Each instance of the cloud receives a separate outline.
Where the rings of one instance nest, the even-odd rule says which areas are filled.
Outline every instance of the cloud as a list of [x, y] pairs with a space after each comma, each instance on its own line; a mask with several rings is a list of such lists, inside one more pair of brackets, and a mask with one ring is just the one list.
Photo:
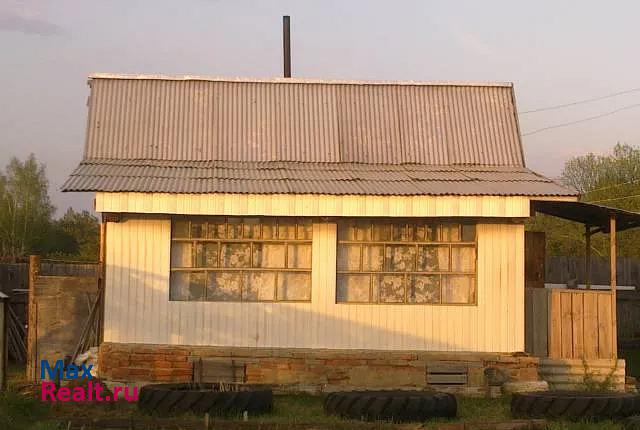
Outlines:
[[0, 31], [11, 31], [20, 32], [26, 34], [35, 34], [45, 36], [63, 35], [65, 32], [63, 28], [54, 23], [39, 19], [23, 17], [15, 14], [8, 14], [0, 14]]
[[34, 1], [0, 0], [4, 2], [0, 7], [0, 31], [9, 31], [46, 36], [57, 36], [65, 34], [65, 30], [60, 26], [43, 18], [42, 17], [46, 4], [41, 1]]

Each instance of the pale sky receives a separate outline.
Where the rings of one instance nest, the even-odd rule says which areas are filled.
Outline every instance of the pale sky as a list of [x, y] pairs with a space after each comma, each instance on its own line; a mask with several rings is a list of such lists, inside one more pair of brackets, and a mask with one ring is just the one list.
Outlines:
[[[0, 167], [12, 156], [23, 158], [32, 152], [47, 165], [52, 199], [61, 215], [69, 205], [78, 209], [91, 208], [92, 194], [60, 193], [58, 189], [82, 157], [86, 119], [87, 77], [92, 72], [175, 74], [256, 77], [282, 76], [281, 16], [292, 15], [292, 68], [294, 77], [342, 79], [454, 81], [514, 81], [518, 105], [521, 111], [585, 99], [640, 87], [640, 56], [637, 44], [640, 39], [640, 1], [430, 1], [299, 0], [295, 1], [207, 0], [23, 0], [0, 0]], [[555, 178], [568, 158], [590, 152], [605, 153], [618, 141], [640, 146], [640, 107], [574, 126], [550, 130], [523, 138], [527, 166]], [[520, 116], [522, 133], [547, 126], [593, 116], [640, 102], [640, 90], [626, 95], [564, 109]]]

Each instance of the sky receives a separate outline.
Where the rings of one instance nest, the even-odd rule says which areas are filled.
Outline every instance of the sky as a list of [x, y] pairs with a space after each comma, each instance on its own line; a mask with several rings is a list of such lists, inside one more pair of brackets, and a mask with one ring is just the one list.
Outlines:
[[[68, 207], [91, 209], [92, 193], [60, 193], [60, 186], [82, 157], [86, 122], [87, 76], [93, 72], [175, 74], [246, 77], [282, 76], [282, 15], [291, 15], [293, 77], [340, 79], [447, 81], [513, 81], [520, 112], [640, 88], [640, 57], [638, 53], [640, 1], [483, 1], [247, 0], [0, 0], [0, 168], [13, 156], [24, 158], [32, 153], [46, 165], [52, 199], [61, 216]], [[567, 108], [519, 115], [527, 166], [550, 177], [558, 177], [567, 159], [591, 152], [605, 154], [618, 142], [640, 145], [640, 105], [599, 119], [528, 135], [537, 129], [595, 116], [621, 108], [640, 104], [640, 90], [627, 94]]]

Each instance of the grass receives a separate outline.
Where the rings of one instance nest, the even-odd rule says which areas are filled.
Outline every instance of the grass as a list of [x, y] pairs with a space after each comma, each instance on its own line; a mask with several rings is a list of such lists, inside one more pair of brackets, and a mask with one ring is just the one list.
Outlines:
[[[458, 397], [458, 418], [451, 420], [441, 419], [422, 424], [413, 424], [395, 425], [388, 423], [368, 423], [346, 420], [323, 414], [323, 397], [304, 394], [274, 396], [274, 411], [269, 414], [250, 418], [248, 423], [243, 423], [237, 419], [214, 420], [214, 428], [245, 429], [313, 429], [317, 430], [366, 429], [434, 429], [437, 424], [464, 421], [481, 423], [507, 421], [512, 419], [509, 408], [511, 398], [505, 397], [498, 399], [472, 398]], [[0, 394], [0, 430], [53, 430], [67, 427], [55, 423], [86, 418], [149, 418], [138, 411], [134, 403], [123, 401], [116, 403], [43, 403], [37, 398], [38, 390], [28, 386], [22, 376], [24, 372], [22, 368], [10, 368], [9, 392]], [[573, 422], [555, 421], [550, 423], [549, 430], [622, 430], [621, 425], [610, 421], [598, 422]], [[178, 422], [192, 423], [203, 418], [188, 414], [177, 418]]]

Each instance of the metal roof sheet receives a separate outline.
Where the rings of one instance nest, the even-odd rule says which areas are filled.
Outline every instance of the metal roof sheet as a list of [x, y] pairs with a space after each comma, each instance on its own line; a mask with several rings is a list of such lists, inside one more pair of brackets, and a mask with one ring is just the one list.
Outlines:
[[216, 161], [202, 162], [185, 161], [111, 160], [95, 159], [82, 162], [63, 186], [63, 191], [144, 192], [190, 193], [255, 193], [262, 194], [285, 193], [347, 195], [509, 195], [544, 196], [568, 196], [578, 194], [523, 167], [485, 166], [431, 166], [422, 170], [414, 164], [402, 165], [391, 165], [352, 163], [244, 162]]
[[466, 164], [524, 166], [512, 85], [508, 84], [322, 81], [291, 79], [258, 80], [187, 77], [97, 75], [91, 79], [85, 159], [134, 159], [178, 161], [257, 161], [338, 162], [392, 165], [406, 163], [430, 165]]

